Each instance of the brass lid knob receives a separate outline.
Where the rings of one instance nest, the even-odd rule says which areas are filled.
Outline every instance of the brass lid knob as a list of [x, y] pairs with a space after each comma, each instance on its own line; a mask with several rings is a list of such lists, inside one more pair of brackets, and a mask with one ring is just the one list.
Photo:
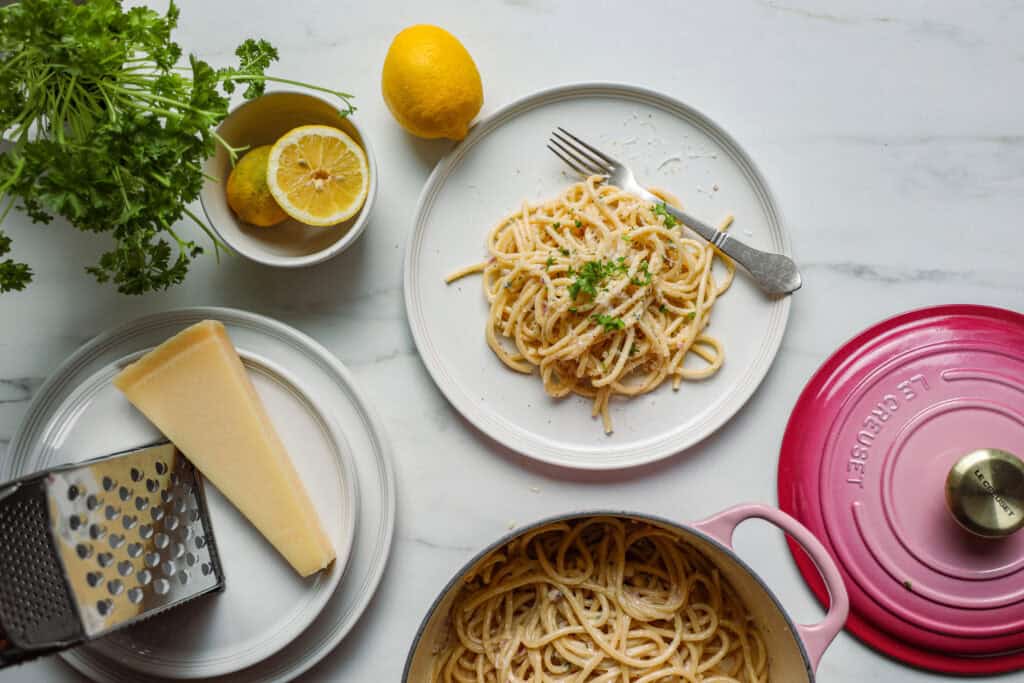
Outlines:
[[979, 449], [964, 455], [950, 470], [946, 483], [946, 501], [951, 513], [958, 523], [969, 532], [988, 538], [1000, 538], [1008, 536], [1024, 527], [1024, 461], [1009, 452], [996, 449]]

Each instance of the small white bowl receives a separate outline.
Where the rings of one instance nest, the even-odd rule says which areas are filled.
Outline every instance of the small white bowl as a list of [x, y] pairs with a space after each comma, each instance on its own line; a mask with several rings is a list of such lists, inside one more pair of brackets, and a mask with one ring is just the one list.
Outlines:
[[219, 126], [218, 134], [231, 145], [255, 147], [273, 143], [285, 133], [300, 125], [319, 124], [335, 127], [349, 134], [366, 152], [369, 174], [368, 195], [359, 212], [349, 220], [334, 226], [324, 227], [308, 226], [292, 219], [271, 227], [257, 227], [241, 221], [228, 206], [225, 190], [226, 180], [231, 170], [229, 155], [223, 146], [203, 164], [204, 173], [217, 180], [206, 179], [200, 194], [200, 201], [208, 222], [223, 242], [240, 255], [266, 265], [289, 268], [307, 266], [325, 261], [339, 254], [353, 244], [366, 227], [377, 194], [378, 178], [377, 163], [369, 140], [350, 117], [341, 116], [337, 107], [318, 97], [304, 93], [284, 91], [268, 93], [236, 107]]

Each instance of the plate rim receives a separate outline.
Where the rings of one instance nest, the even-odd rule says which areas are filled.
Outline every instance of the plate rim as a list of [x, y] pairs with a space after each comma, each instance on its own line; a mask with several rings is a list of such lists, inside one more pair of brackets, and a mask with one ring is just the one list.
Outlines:
[[427, 333], [424, 313], [414, 279], [417, 274], [418, 245], [422, 242], [425, 219], [452, 172], [478, 141], [511, 119], [548, 103], [590, 96], [616, 97], [648, 103], [682, 117], [717, 141], [749, 180], [769, 218], [769, 227], [781, 253], [792, 256], [791, 239], [777, 201], [759, 167], [741, 145], [721, 126], [697, 109], [671, 96], [647, 87], [612, 81], [588, 81], [552, 86], [513, 100], [476, 124], [468, 136], [451, 150], [437, 163], [425, 182], [417, 200], [412, 229], [403, 260], [403, 296], [407, 321], [419, 356], [435, 384], [453, 408], [476, 429], [494, 441], [526, 457], [551, 465], [578, 470], [613, 470], [649, 464], [685, 451], [717, 431], [745, 405], [766, 377], [781, 346], [789, 319], [792, 296], [774, 299], [768, 325], [769, 340], [748, 370], [722, 402], [717, 412], [705, 418], [691, 433], [670, 434], [641, 445], [628, 447], [600, 448], [601, 452], [616, 454], [611, 458], [594, 460], [591, 451], [543, 443], [537, 435], [502, 418], [480, 409], [448, 374]]
[[[380, 472], [382, 527], [374, 550], [377, 564], [361, 587], [359, 597], [346, 613], [355, 615], [350, 623], [311, 644], [311, 650], [290, 665], [273, 669], [256, 681], [289, 681], [303, 674], [331, 653], [359, 622], [376, 593], [383, 578], [393, 546], [397, 507], [397, 484], [391, 446], [379, 417], [356, 384], [349, 369], [322, 344], [304, 332], [268, 316], [235, 308], [216, 306], [187, 306], [136, 317], [98, 333], [82, 344], [52, 371], [33, 396], [8, 445], [7, 453], [12, 454], [25, 450], [24, 440], [42, 418], [51, 394], [64, 388], [72, 374], [118, 337], [130, 331], [137, 334], [168, 319], [193, 317], [230, 320], [263, 332], [305, 354], [313, 361], [326, 365], [341, 381], [344, 390], [350, 397], [376, 447], [377, 468]], [[61, 658], [80, 673], [94, 680], [101, 680], [110, 672], [92, 657], [85, 657], [77, 648], [60, 653]], [[234, 676], [254, 668], [265, 666], [279, 656], [292, 643], [288, 643], [276, 653], [244, 669], [222, 675]], [[0, 462], [0, 470], [6, 478], [20, 460], [10, 457]], [[319, 621], [320, 615], [296, 637], [301, 637]], [[109, 662], [109, 658], [101, 656], [100, 662]], [[356, 486], [362, 493], [362, 488], [357, 481]], [[128, 669], [134, 676], [139, 672]]]

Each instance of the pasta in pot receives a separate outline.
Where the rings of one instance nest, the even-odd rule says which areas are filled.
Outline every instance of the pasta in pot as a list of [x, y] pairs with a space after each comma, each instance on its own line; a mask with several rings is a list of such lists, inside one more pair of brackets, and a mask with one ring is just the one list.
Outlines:
[[764, 640], [743, 604], [709, 561], [670, 531], [648, 523], [609, 517], [595, 517], [553, 524], [528, 532], [487, 557], [466, 579], [450, 611], [448, 640], [435, 657], [431, 683], [668, 683], [768, 683], [768, 658]]
[[[733, 262], [705, 241], [688, 237], [662, 205], [649, 203], [616, 187], [602, 184], [602, 176], [593, 176], [570, 187], [555, 199], [536, 205], [525, 203], [521, 210], [500, 220], [488, 237], [489, 260], [455, 271], [445, 281], [449, 283], [472, 273], [483, 273], [484, 292], [491, 307], [486, 329], [487, 344], [508, 368], [528, 374], [538, 368], [546, 393], [557, 398], [573, 393], [593, 398], [593, 414], [602, 416], [606, 433], [613, 431], [608, 404], [613, 395], [635, 396], [654, 390], [670, 377], [676, 390], [684, 380], [699, 380], [715, 374], [724, 362], [724, 352], [718, 340], [705, 333], [714, 303], [730, 286], [735, 270]], [[724, 264], [724, 276], [718, 282], [712, 266], [719, 261]], [[697, 368], [685, 363], [691, 354], [704, 360]], [[720, 226], [728, 229], [731, 217]]]

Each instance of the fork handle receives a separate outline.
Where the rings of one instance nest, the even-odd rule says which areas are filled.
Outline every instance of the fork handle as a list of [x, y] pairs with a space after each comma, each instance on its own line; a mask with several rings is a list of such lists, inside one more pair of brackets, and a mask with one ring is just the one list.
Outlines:
[[669, 213], [747, 270], [762, 290], [771, 295], [787, 295], [801, 288], [802, 280], [799, 271], [794, 261], [785, 255], [762, 251], [752, 247], [726, 233], [712, 227], [688, 214], [673, 207], [666, 202], [664, 206]]

